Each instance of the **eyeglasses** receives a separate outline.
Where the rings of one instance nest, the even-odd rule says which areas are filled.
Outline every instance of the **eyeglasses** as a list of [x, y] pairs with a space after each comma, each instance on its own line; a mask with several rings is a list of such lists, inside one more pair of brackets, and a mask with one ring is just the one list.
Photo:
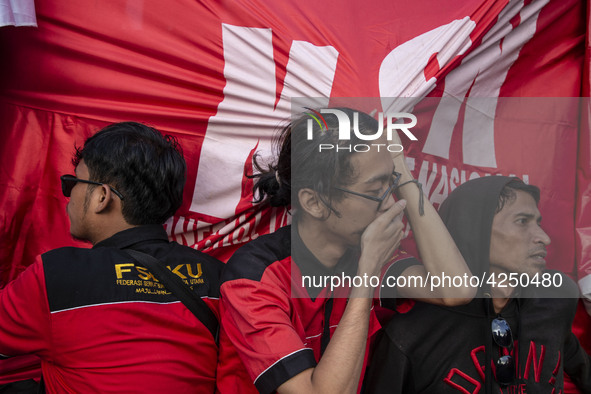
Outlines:
[[[78, 178], [73, 175], [63, 175], [60, 177], [61, 183], [62, 191], [65, 197], [70, 197], [72, 189], [78, 182], [83, 183], [97, 185], [104, 185], [104, 183], [81, 179]], [[114, 187], [109, 186], [110, 190], [115, 194], [122, 200], [124, 199], [123, 195], [113, 188]]]
[[[513, 338], [510, 326], [502, 317], [497, 317], [492, 321], [491, 326], [492, 336], [494, 341], [497, 345], [510, 351], [513, 346]], [[496, 377], [498, 382], [504, 386], [512, 384], [515, 378], [515, 367], [513, 357], [510, 355], [505, 355], [498, 358], [495, 363], [496, 367]]]
[[377, 209], [378, 211], [380, 208], [382, 203], [385, 199], [391, 195], [393, 189], [397, 187], [399, 183], [401, 175], [400, 173], [393, 171], [390, 180], [390, 185], [381, 197], [377, 197], [360, 193], [346, 189], [338, 187], [333, 187], [335, 189], [361, 197], [374, 201], [379, 202]]

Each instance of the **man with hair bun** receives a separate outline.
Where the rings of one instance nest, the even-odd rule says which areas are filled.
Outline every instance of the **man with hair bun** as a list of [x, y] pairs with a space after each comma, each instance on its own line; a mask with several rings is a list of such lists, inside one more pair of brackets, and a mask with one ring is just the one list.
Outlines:
[[[423, 288], [398, 289], [384, 285], [342, 285], [332, 288], [333, 283], [321, 286], [302, 283], [305, 277], [324, 278], [349, 277], [386, 279], [414, 275], [423, 278], [440, 274], [463, 275], [469, 272], [463, 259], [431, 204], [426, 200], [406, 165], [402, 153], [392, 158], [386, 149], [357, 152], [341, 149], [320, 153], [318, 144], [354, 144], [363, 142], [354, 133], [350, 141], [338, 141], [338, 123], [335, 116], [326, 116], [326, 127], [313, 122], [313, 139], [306, 139], [309, 115], [304, 113], [283, 129], [279, 141], [279, 153], [276, 163], [269, 168], [259, 168], [255, 190], [261, 201], [272, 206], [292, 206], [293, 224], [260, 237], [239, 249], [228, 262], [222, 275], [221, 306], [220, 360], [218, 370], [218, 389], [223, 393], [354, 393], [358, 391], [367, 358], [368, 344], [379, 327], [375, 311], [382, 305], [396, 308], [396, 297], [425, 297], [431, 302], [449, 305], [468, 302], [474, 294], [471, 288], [430, 290]], [[410, 221], [424, 265], [397, 249], [403, 234], [402, 216], [404, 211]], [[367, 114], [344, 108], [339, 108], [352, 122], [357, 115], [358, 129], [363, 134], [375, 134], [378, 122]], [[392, 196], [394, 192], [401, 199], [396, 203]]]
[[67, 206], [71, 236], [92, 243], [91, 249], [68, 247], [56, 249], [39, 256], [21, 275], [0, 291], [0, 358], [31, 354], [40, 357], [45, 391], [82, 393], [99, 392], [178, 392], [214, 393], [217, 346], [211, 331], [172, 294], [134, 257], [139, 252], [154, 258], [190, 283], [196, 296], [202, 298], [213, 313], [218, 314], [219, 276], [223, 263], [191, 248], [169, 241], [162, 224], [181, 206], [185, 181], [186, 164], [176, 140], [140, 123], [124, 122], [109, 125], [88, 139], [82, 148], [77, 149], [74, 159], [75, 175], [62, 175], [61, 180], [63, 195], [69, 199]]

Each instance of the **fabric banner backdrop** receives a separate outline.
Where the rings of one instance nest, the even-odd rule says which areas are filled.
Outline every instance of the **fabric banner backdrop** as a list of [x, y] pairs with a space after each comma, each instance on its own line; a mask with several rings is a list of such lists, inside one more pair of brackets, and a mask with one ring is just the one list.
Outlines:
[[35, 12], [35, 7], [34, 0], [0, 0], [0, 26], [5, 26], [9, 25], [18, 26], [37, 26]]
[[292, 97], [321, 97], [324, 105], [335, 105], [341, 97], [375, 98], [369, 111], [411, 111], [417, 115], [416, 142], [402, 139], [409, 162], [432, 202], [440, 203], [457, 184], [477, 176], [515, 174], [542, 188], [541, 209], [544, 227], [552, 239], [547, 266], [564, 271], [577, 280], [585, 292], [591, 293], [591, 155], [590, 110], [589, 97], [589, 45], [588, 0], [448, 0], [319, 2], [315, 1], [179, 1], [132, 0], [113, 2], [44, 0], [36, 3], [37, 27], [3, 27], [0, 31], [0, 117], [0, 207], [0, 285], [14, 279], [40, 253], [66, 245], [85, 246], [71, 239], [58, 176], [74, 171], [70, 161], [75, 147], [107, 123], [132, 120], [149, 124], [179, 139], [189, 168], [183, 207], [165, 224], [170, 238], [226, 260], [237, 247], [290, 222], [287, 210], [265, 208], [252, 203], [252, 182], [244, 175], [252, 172], [252, 156], [256, 152], [271, 158], [273, 133], [290, 118]]

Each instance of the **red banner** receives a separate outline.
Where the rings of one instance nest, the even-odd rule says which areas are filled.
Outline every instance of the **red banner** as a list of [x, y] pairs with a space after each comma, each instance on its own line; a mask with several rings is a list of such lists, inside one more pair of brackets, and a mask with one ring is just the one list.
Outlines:
[[439, 203], [460, 181], [489, 174], [517, 175], [542, 188], [541, 212], [552, 243], [548, 261], [550, 268], [558, 268], [580, 279], [591, 273], [591, 246], [589, 101], [566, 99], [589, 94], [588, 0], [468, 0], [460, 2], [449, 0], [385, 1], [340, 3], [311, 1], [186, 1], [64, 2], [50, 0], [37, 2], [37, 28], [0, 28], [1, 73], [0, 88], [1, 134], [0, 161], [0, 284], [15, 278], [38, 254], [60, 246], [80, 245], [71, 239], [58, 175], [72, 172], [70, 158], [75, 146], [107, 123], [130, 120], [145, 122], [180, 139], [189, 168], [183, 206], [166, 225], [171, 238], [226, 260], [237, 247], [290, 221], [285, 209], [262, 210], [252, 204], [251, 183], [243, 174], [251, 169], [251, 155], [258, 150], [271, 157], [271, 139], [277, 127], [289, 118], [292, 97], [323, 97], [327, 105], [339, 97], [375, 97], [375, 109], [384, 111], [406, 105], [418, 115], [417, 143], [405, 145], [407, 155], [431, 200]]

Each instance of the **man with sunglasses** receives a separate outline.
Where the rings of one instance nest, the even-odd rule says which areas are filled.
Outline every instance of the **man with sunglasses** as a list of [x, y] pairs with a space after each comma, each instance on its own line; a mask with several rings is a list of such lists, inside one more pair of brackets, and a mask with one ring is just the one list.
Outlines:
[[440, 215], [474, 275], [480, 281], [478, 296], [466, 306], [440, 307], [418, 302], [409, 313], [396, 315], [388, 324], [378, 344], [366, 379], [367, 393], [503, 393], [564, 393], [563, 371], [567, 373], [585, 394], [591, 392], [591, 361], [571, 331], [578, 295], [577, 285], [560, 272], [545, 270], [546, 247], [551, 240], [540, 226], [541, 216], [537, 206], [540, 194], [538, 187], [526, 184], [517, 178], [490, 176], [469, 181], [455, 189], [441, 205]]
[[[274, 206], [292, 206], [293, 223], [271, 234], [260, 237], [239, 249], [228, 262], [223, 273], [218, 388], [222, 393], [348, 393], [357, 391], [364, 372], [370, 341], [379, 327], [376, 312], [381, 303], [396, 308], [398, 295], [430, 297], [436, 303], [466, 303], [472, 294], [465, 294], [463, 299], [447, 299], [446, 294], [422, 289], [397, 289], [392, 280], [387, 285], [385, 280], [414, 275], [422, 278], [444, 271], [461, 275], [467, 272], [466, 265], [433, 207], [426, 201], [421, 205], [421, 192], [413, 180], [402, 153], [393, 159], [387, 149], [375, 147], [368, 152], [357, 152], [347, 149], [347, 145], [363, 142], [356, 135], [349, 140], [339, 140], [339, 123], [335, 117], [327, 116], [323, 127], [318, 123], [311, 124], [313, 139], [306, 138], [309, 115], [305, 113], [293, 120], [281, 133], [278, 161], [270, 168], [259, 168], [255, 189], [265, 201]], [[403, 234], [402, 215], [404, 209], [417, 239], [424, 266], [411, 256], [396, 251]], [[367, 114], [342, 107], [351, 124], [358, 123], [358, 133], [374, 134], [379, 122]], [[332, 151], [318, 151], [319, 142], [339, 147]], [[403, 200], [395, 202], [393, 191]], [[387, 146], [384, 138], [375, 142]]]
[[181, 206], [185, 180], [186, 164], [176, 141], [145, 125], [133, 122], [111, 124], [86, 140], [84, 146], [76, 151], [74, 158], [75, 174], [61, 176], [62, 192], [69, 200], [66, 208], [71, 224], [71, 236], [92, 243], [92, 249], [66, 247], [45, 253], [16, 279], [0, 291], [0, 358], [35, 353], [41, 360], [44, 384], [47, 392], [214, 392], [217, 344], [209, 328], [168, 291], [143, 264], [145, 258], [154, 258], [190, 285], [193, 292], [205, 301], [203, 307], [216, 314], [221, 262], [191, 248], [169, 241], [162, 224]]

